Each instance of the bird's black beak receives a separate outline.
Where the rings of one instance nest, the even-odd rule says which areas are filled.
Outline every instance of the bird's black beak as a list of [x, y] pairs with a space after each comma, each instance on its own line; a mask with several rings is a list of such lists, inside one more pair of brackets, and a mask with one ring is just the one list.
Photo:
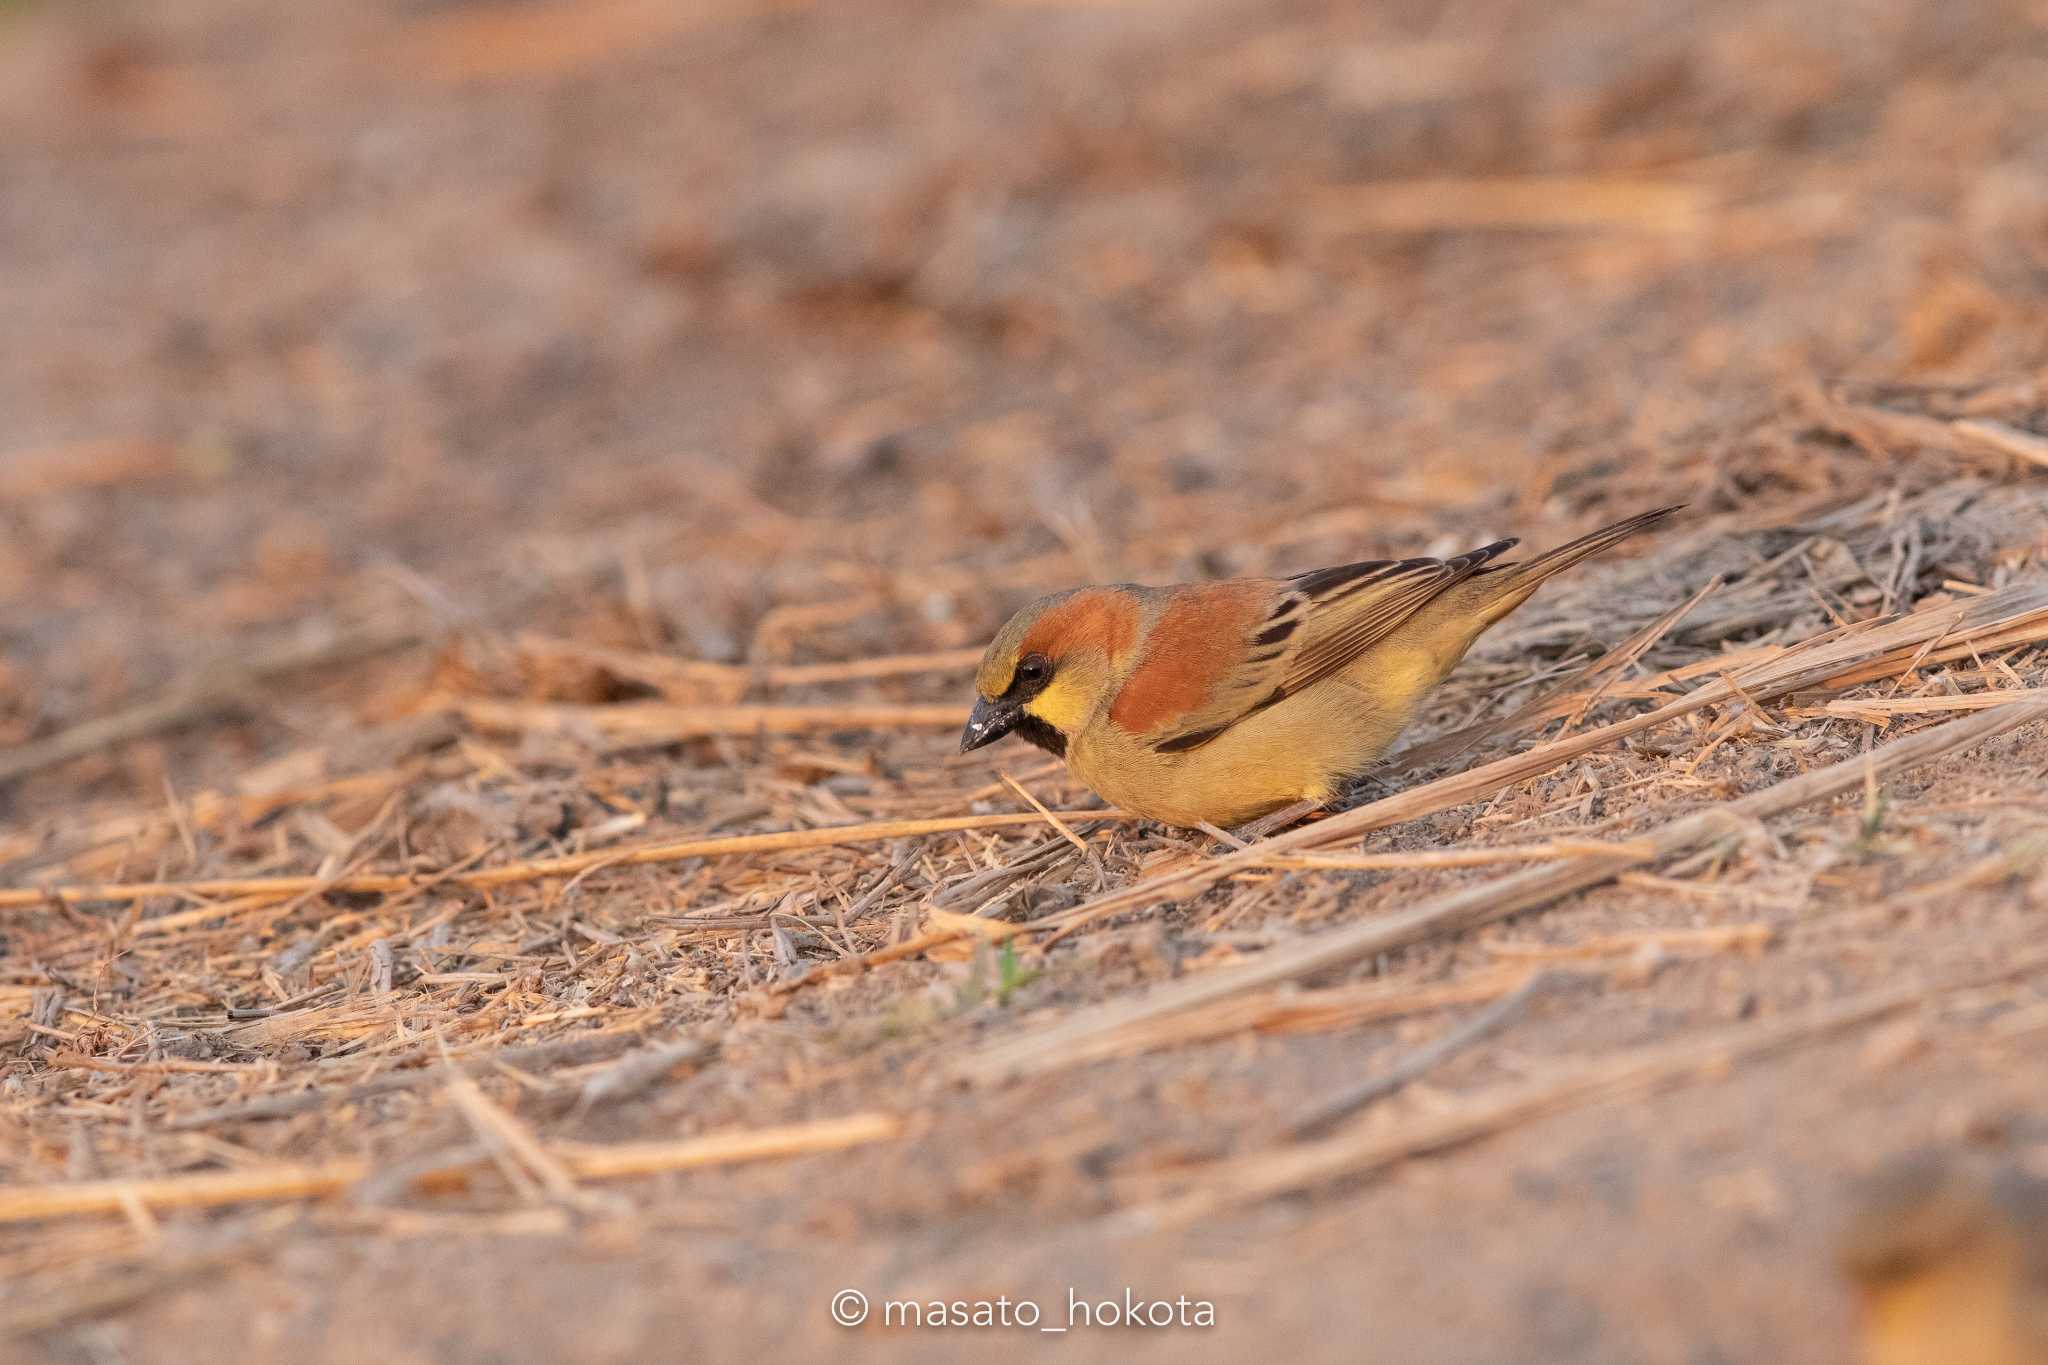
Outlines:
[[1021, 715], [1021, 708], [1012, 703], [978, 698], [973, 708], [961, 737], [960, 751], [964, 753], [983, 747], [1007, 735], [1016, 727]]

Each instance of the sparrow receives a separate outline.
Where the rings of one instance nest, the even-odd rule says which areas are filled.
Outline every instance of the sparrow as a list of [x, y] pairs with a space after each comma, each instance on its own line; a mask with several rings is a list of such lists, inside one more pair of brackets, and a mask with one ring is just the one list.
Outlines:
[[1159, 587], [1126, 584], [1084, 587], [1046, 596], [1019, 610], [998, 632], [977, 667], [975, 701], [959, 745], [967, 753], [1012, 733], [1064, 758], [1071, 772], [1104, 799], [1137, 815], [1180, 826], [1236, 826], [1290, 807], [1329, 803], [1392, 745], [1426, 694], [1452, 671], [1478, 636], [1522, 604], [1551, 576], [1665, 520], [1679, 508], [1667, 506], [1612, 525], [1522, 563], [1498, 562], [1519, 541], [1505, 539], [1453, 557], [1363, 561], [1276, 578], [1247, 578]]
[[1858, 1292], [1864, 1365], [2041, 1365], [2048, 1360], [2048, 1182], [2010, 1165], [1994, 1168], [1954, 1153], [1925, 1150], [1894, 1161], [1866, 1182], [1836, 1240], [1840, 1265]]

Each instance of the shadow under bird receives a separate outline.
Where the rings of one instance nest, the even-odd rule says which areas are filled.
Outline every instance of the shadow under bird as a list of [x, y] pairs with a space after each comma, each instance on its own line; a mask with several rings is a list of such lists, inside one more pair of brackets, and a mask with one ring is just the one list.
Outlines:
[[1553, 575], [1658, 524], [1679, 509], [1667, 506], [1609, 526], [1525, 562], [1499, 562], [1519, 541], [1507, 539], [1453, 557], [1366, 561], [1276, 578], [1249, 578], [1162, 587], [1114, 585], [1079, 588], [1041, 598], [1013, 615], [991, 642], [976, 672], [977, 699], [960, 742], [964, 753], [1013, 733], [1064, 758], [1073, 774], [1105, 799], [1135, 814], [1178, 825], [1238, 825], [1295, 805], [1329, 803], [1393, 744], [1425, 695], [1451, 672], [1477, 637], [1517, 608]]

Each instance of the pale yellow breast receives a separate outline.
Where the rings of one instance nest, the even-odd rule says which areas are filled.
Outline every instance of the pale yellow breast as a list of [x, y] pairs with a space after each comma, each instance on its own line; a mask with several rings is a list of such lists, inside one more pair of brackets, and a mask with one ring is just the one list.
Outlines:
[[1127, 810], [1172, 824], [1189, 825], [1204, 821], [1227, 828], [1301, 800], [1327, 801], [1338, 794], [1342, 784], [1383, 753], [1407, 717], [1386, 713], [1366, 692], [1342, 680], [1331, 680], [1247, 718], [1200, 747], [1181, 754], [1161, 754], [1108, 722], [1093, 725], [1070, 745], [1068, 760], [1074, 774], [1107, 800]]

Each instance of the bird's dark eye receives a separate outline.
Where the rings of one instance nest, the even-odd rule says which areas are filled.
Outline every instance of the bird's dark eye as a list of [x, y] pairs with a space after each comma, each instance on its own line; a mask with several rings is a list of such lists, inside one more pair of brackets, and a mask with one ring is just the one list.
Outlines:
[[1041, 684], [1049, 677], [1051, 670], [1049, 661], [1043, 655], [1031, 654], [1020, 660], [1016, 670], [1016, 681], [1026, 687], [1033, 687]]

